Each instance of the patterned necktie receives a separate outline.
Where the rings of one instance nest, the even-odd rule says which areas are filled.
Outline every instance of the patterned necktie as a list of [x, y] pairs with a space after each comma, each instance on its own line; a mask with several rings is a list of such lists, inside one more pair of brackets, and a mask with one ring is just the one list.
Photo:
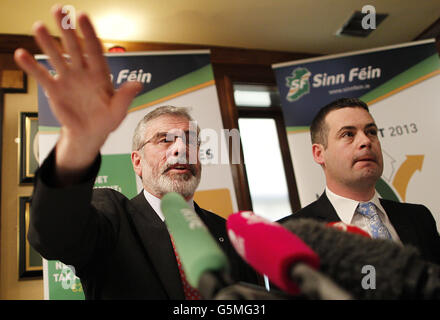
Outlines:
[[175, 247], [173, 238], [170, 233], [170, 236], [173, 248], [175, 254], [179, 272], [181, 279], [185, 297], [185, 300], [202, 300], [202, 296], [201, 296], [199, 291], [191, 286], [187, 280], [182, 266], [181, 263], [179, 256]]
[[358, 208], [357, 206], [356, 212], [368, 218], [368, 222], [373, 238], [392, 239], [391, 235], [387, 227], [384, 225], [377, 212], [376, 207], [371, 201], [366, 203], [359, 203]]

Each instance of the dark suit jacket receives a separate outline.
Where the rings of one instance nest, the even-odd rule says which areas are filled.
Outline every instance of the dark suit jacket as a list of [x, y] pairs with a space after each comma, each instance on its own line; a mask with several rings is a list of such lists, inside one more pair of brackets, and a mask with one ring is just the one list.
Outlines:
[[[403, 203], [382, 199], [380, 199], [381, 204], [385, 210], [400, 239], [404, 245], [411, 245], [418, 248], [423, 258], [429, 261], [440, 264], [440, 237], [436, 227], [435, 221], [431, 213], [425, 206], [416, 204]], [[295, 213], [280, 220], [280, 224], [288, 220], [300, 218], [310, 218], [325, 222], [329, 222], [340, 221], [340, 219], [331, 203], [324, 192], [321, 197], [307, 206]]]
[[[96, 161], [90, 170], [86, 180], [77, 185], [61, 188], [51, 187], [54, 167], [54, 156], [53, 151], [37, 173], [32, 203], [28, 238], [31, 245], [46, 259], [59, 260], [68, 265], [74, 266], [77, 276], [81, 279], [86, 299], [185, 299], [176, 260], [167, 228], [151, 207], [142, 193], [130, 200], [120, 193], [111, 189], [93, 189], [93, 184], [100, 165], [100, 158]], [[224, 219], [210, 212], [200, 209], [195, 203], [195, 210], [228, 257], [231, 265], [233, 278], [243, 281], [257, 283], [256, 274], [237, 254], [230, 243], [226, 232]]]

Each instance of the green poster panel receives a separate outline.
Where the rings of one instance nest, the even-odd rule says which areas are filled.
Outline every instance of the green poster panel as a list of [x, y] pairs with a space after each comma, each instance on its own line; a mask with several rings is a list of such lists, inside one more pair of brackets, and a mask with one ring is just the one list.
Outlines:
[[49, 300], [84, 300], [85, 298], [82, 286], [79, 278], [75, 276], [74, 272], [72, 272], [72, 269], [59, 261], [47, 261], [48, 279], [47, 278], [49, 289]]
[[111, 188], [120, 192], [130, 199], [137, 195], [136, 178], [134, 171], [132, 167], [131, 156], [130, 154], [115, 154], [111, 155], [102, 155], [102, 160], [100, 169], [97, 177], [95, 181], [95, 188]]

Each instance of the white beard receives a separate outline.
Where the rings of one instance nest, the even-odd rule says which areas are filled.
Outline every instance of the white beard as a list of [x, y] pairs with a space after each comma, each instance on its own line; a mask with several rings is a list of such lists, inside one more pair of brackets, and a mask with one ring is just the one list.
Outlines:
[[[164, 171], [170, 166], [177, 163], [177, 160], [171, 158], [158, 170], [153, 170], [153, 168], [148, 165], [144, 159], [141, 160], [143, 170], [142, 181], [144, 186], [148, 186], [155, 195], [161, 197], [170, 192], [175, 192], [180, 194], [185, 198], [192, 196], [200, 183], [201, 175], [201, 167], [197, 174], [195, 175], [191, 173], [177, 174], [170, 175], [170, 173]], [[196, 172], [196, 168], [194, 167], [193, 172]]]

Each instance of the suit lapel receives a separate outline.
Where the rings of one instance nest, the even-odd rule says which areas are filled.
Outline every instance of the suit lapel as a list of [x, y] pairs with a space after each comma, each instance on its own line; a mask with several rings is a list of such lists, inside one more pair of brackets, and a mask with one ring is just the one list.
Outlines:
[[311, 204], [311, 212], [313, 212], [313, 214], [317, 219], [325, 221], [330, 222], [340, 221], [340, 219], [331, 203], [325, 193], [324, 191], [323, 193], [318, 200]]
[[149, 204], [142, 192], [130, 201], [136, 209], [130, 212], [135, 228], [144, 248], [146, 253], [149, 257], [170, 299], [184, 299], [183, 288], [176, 260], [167, 228]]
[[379, 199], [389, 218], [391, 223], [396, 231], [399, 237], [403, 244], [408, 245], [406, 244], [411, 244], [417, 246], [418, 244], [418, 237], [413, 228], [410, 221], [406, 218], [406, 216], [403, 211], [403, 206], [399, 206], [399, 202], [388, 201], [383, 199]]
[[226, 233], [226, 222], [222, 218], [217, 216], [215, 220], [214, 218], [215, 214], [200, 208], [196, 202], [194, 202], [194, 207], [195, 211], [200, 218], [206, 226], [218, 245], [225, 250], [226, 241], [225, 243]]

